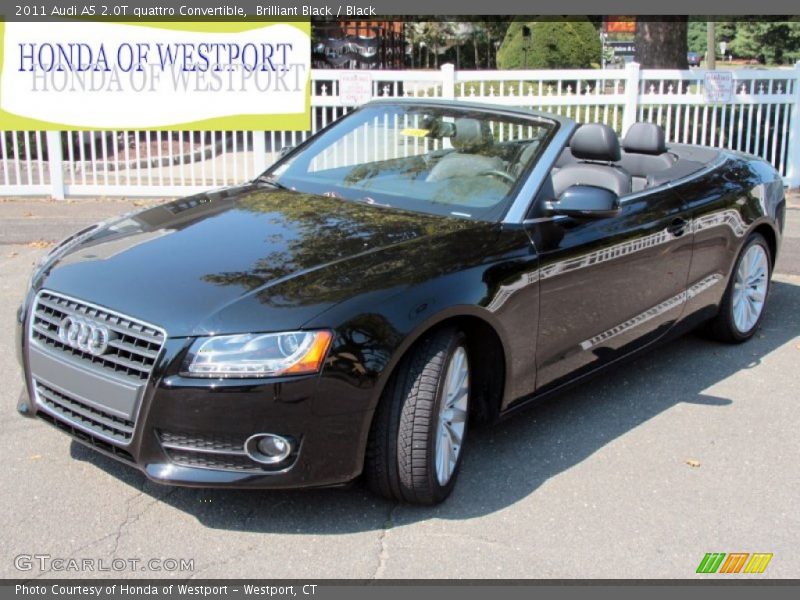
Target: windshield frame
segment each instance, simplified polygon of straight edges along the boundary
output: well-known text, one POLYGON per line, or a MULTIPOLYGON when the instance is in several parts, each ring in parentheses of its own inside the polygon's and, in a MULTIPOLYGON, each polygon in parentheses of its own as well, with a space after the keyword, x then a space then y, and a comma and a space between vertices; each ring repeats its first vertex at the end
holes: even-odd
MULTIPOLYGON (((298 156, 330 135, 332 130, 342 125, 344 120, 355 118, 357 114, 375 107, 398 108, 402 110, 414 108, 450 111, 468 116, 477 113, 491 117, 528 121, 533 126, 545 126, 549 129, 540 142, 541 146, 534 160, 530 161, 519 174, 505 196, 494 205, 485 209, 484 214, 472 215, 449 214, 403 206, 391 206, 392 209, 409 211, 432 215, 436 214, 452 218, 466 218, 473 221, 494 222, 508 222, 508 217, 522 201, 527 206, 536 194, 530 195, 531 185, 538 189, 543 179, 542 172, 546 174, 552 166, 550 156, 557 157, 563 146, 564 131, 572 131, 574 124, 572 120, 558 115, 521 108, 434 99, 421 100, 417 99, 387 98, 372 101, 357 108, 329 124, 287 152, 255 179, 255 183, 264 182, 274 185, 286 185, 280 179, 288 165, 297 160, 298 156), (532 176, 540 181, 532 183, 532 176), (542 169, 543 159, 547 167, 542 169), (560 147, 553 148, 554 143, 560 147), (528 198, 520 198, 521 194, 528 198)), ((425 203, 424 199, 408 198, 411 203, 425 203)), ((344 201, 361 202, 365 201, 343 197, 344 201)), ((316 193, 297 187, 297 192, 316 193)), ((330 141, 335 144, 337 137, 332 137, 330 141)))

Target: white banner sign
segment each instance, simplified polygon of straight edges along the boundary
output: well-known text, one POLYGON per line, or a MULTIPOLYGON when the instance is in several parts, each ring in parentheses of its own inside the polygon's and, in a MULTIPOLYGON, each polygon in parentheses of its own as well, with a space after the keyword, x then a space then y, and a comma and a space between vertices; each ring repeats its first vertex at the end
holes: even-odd
POLYGON ((308 129, 309 123, 310 40, 307 23, 277 23, 239 26, 239 31, 229 23, 208 23, 203 31, 191 30, 193 23, 146 26, 96 22, 53 23, 6 22, 3 28, 3 60, 0 84, 0 115, 7 129, 85 128, 90 129, 141 129, 195 126, 201 128, 264 129, 277 125, 279 129, 308 129))

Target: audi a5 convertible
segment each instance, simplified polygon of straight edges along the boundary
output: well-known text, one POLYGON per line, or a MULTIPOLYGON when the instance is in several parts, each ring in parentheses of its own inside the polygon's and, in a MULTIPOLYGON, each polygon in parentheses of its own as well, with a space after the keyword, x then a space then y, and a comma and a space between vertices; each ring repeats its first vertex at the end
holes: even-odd
POLYGON ((18 349, 26 384, 18 412, 46 421, 89 446, 137 468, 157 482, 188 486, 282 488, 341 485, 362 477, 373 491, 401 502, 432 504, 447 498, 459 472, 471 424, 502 418, 670 337, 701 326, 721 341, 738 344, 753 336, 763 316, 773 266, 781 241, 785 204, 782 180, 770 165, 754 157, 725 150, 666 143, 664 131, 654 124, 633 123, 621 139, 608 127, 525 110, 442 101, 392 100, 368 103, 291 150, 255 181, 174 201, 83 230, 54 247, 38 264, 18 317, 18 349))

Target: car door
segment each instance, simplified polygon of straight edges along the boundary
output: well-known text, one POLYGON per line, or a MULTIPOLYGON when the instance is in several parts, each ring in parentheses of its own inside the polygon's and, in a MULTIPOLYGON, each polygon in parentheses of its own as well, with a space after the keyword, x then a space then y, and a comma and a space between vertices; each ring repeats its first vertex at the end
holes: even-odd
POLYGON ((540 319, 537 343, 537 389, 543 391, 618 358, 664 335, 682 314, 692 253, 692 240, 690 215, 681 199, 668 188, 645 193, 639 193, 621 200, 619 213, 615 216, 588 220, 562 216, 547 216, 526 222, 529 233, 538 253, 540 262, 540 319))

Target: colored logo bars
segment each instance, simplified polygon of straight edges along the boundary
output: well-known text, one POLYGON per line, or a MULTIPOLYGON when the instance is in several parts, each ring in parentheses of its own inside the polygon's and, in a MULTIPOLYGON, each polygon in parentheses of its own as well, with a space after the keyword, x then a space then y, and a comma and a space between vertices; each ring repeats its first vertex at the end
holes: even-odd
POLYGON ((726 555, 726 553, 706 553, 704 557, 697 568, 696 573, 709 574, 719 573, 720 574, 737 574, 741 573, 754 574, 759 574, 764 572, 767 566, 773 557, 773 553, 731 553, 726 555))

